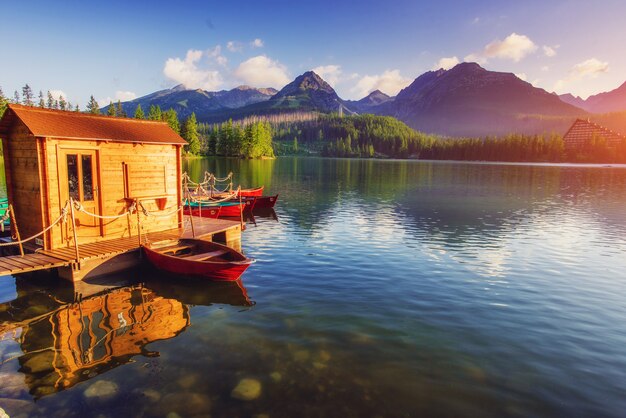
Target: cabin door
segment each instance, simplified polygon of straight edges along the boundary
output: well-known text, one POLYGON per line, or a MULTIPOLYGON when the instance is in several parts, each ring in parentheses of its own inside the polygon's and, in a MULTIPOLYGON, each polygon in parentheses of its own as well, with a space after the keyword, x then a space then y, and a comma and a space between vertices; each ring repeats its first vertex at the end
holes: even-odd
POLYGON ((98 167, 96 150, 62 150, 60 165, 62 173, 61 178, 61 202, 66 202, 70 197, 75 201, 80 203, 85 211, 75 210, 76 227, 79 243, 93 241, 94 238, 102 237, 103 233, 101 220, 84 212, 100 215, 100 201, 98 167))

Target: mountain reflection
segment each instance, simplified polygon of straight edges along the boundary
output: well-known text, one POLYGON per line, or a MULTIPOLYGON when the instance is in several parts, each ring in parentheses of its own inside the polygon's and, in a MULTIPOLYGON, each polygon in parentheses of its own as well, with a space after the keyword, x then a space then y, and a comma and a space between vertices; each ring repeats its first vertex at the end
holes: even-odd
POLYGON ((172 278, 151 277, 148 283, 121 285, 114 282, 78 283, 72 288, 58 283, 54 286, 32 284, 29 277, 18 278, 16 282, 18 297, 14 300, 0 305, 0 340, 11 338, 17 341, 22 352, 15 358, 3 361, 18 361, 19 371, 25 375, 25 382, 31 395, 36 399, 65 389, 129 362, 134 356, 141 355, 148 357, 160 355, 146 348, 149 343, 174 338, 190 325, 189 305, 227 304, 237 306, 253 306, 241 282, 214 285, 192 281, 175 282, 172 278))

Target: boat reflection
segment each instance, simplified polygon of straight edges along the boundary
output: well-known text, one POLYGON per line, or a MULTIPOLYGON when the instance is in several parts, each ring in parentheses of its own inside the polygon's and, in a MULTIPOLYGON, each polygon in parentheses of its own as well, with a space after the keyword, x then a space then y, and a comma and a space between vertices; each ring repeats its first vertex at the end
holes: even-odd
POLYGON ((248 296, 245 288, 240 282, 212 285, 186 281, 178 283, 158 277, 151 277, 148 283, 122 284, 118 282, 78 283, 72 288, 54 288, 34 285, 26 280, 17 280, 18 297, 14 300, 0 305, 0 340, 10 338, 15 339, 19 343, 22 353, 12 359, 4 359, 4 363, 16 360, 19 364, 19 371, 25 375, 25 382, 31 395, 36 399, 65 389, 129 362, 137 355, 152 357, 160 354, 145 347, 152 342, 174 338, 190 325, 189 305, 202 305, 225 304, 248 307, 253 305, 248 296))
POLYGON ((244 221, 253 223, 256 227, 257 219, 270 219, 278 222, 278 217, 276 213, 274 208, 258 208, 260 209, 255 209, 251 212, 249 211, 244 213, 244 221))

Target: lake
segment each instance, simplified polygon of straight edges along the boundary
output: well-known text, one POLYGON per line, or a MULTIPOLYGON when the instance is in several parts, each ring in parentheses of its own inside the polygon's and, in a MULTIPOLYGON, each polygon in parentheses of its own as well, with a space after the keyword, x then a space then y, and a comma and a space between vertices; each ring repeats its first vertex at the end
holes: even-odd
POLYGON ((185 162, 191 177, 199 180, 206 169, 224 177, 230 170, 245 188, 265 184, 266 194, 280 193, 276 212, 249 219, 243 237, 244 252, 258 261, 243 274, 241 283, 213 285, 163 276, 147 268, 74 289, 48 278, 0 277, 0 406, 12 417, 28 416, 111 417, 456 417, 624 417, 626 405, 626 167, 490 164, 414 161, 353 160, 284 157, 274 160, 196 159, 185 162))

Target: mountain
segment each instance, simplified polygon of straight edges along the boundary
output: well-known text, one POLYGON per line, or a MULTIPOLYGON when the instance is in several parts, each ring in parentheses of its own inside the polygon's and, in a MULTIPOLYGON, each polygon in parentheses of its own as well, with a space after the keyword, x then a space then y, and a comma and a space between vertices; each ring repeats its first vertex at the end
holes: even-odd
POLYGON ((205 122, 220 122, 230 118, 237 119, 255 115, 264 115, 299 112, 315 112, 326 113, 337 112, 341 106, 345 114, 354 114, 346 102, 340 98, 332 87, 313 71, 308 71, 298 77, 284 87, 268 100, 234 109, 224 109, 220 111, 210 111, 206 113, 196 114, 199 120, 205 122))
MULTIPOLYGON (((122 104, 123 109, 129 116, 133 115, 139 103, 147 116, 147 114, 151 105, 159 106, 163 111, 172 108, 176 110, 181 120, 194 112, 199 115, 241 107, 269 100, 277 91, 271 88, 254 88, 247 86, 240 86, 230 90, 211 92, 200 89, 186 89, 183 85, 179 85, 174 88, 158 91, 122 104)), ((106 114, 108 105, 100 110, 106 114)))
POLYGON ((449 70, 430 71, 421 75, 410 85, 401 91, 394 100, 375 107, 372 112, 393 116, 403 121, 413 128, 426 132, 455 136, 474 136, 501 135, 513 132, 538 133, 547 130, 546 120, 563 118, 563 123, 556 128, 561 130, 577 116, 586 114, 583 110, 563 102, 557 97, 520 79, 513 74, 489 71, 474 63, 462 63, 449 70))
POLYGON ((565 94, 563 94, 558 96, 560 100, 564 102, 582 109, 587 110, 585 103, 585 100, 578 96, 575 96, 569 93, 565 94))
POLYGON ((360 113, 371 113, 371 109, 382 104, 393 100, 393 98, 384 93, 379 90, 375 90, 365 97, 357 101, 347 101, 345 102, 348 107, 360 113))
POLYGON ((585 100, 579 97, 575 97, 570 94, 561 95, 559 96, 561 100, 567 103, 573 104, 592 113, 605 113, 626 111, 626 82, 619 87, 611 91, 590 96, 585 100))

